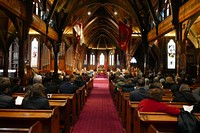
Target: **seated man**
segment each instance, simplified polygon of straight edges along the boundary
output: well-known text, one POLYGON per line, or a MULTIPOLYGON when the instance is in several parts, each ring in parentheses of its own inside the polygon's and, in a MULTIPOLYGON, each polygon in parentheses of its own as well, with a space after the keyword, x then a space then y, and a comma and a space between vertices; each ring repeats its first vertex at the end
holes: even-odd
POLYGON ((13 97, 12 99, 12 97, 7 94, 9 94, 10 86, 11 86, 10 79, 6 77, 4 77, 0 79, 0 108, 14 108, 15 106, 15 101, 13 97))
POLYGON ((197 102, 197 101, 193 95, 191 90, 188 84, 181 84, 181 87, 180 85, 179 91, 177 91, 174 93, 174 97, 172 101, 175 102, 187 102, 193 104, 197 102))
POLYGON ((67 76, 66 77, 64 82, 62 82, 62 83, 59 87, 60 94, 61 93, 68 94, 72 94, 76 92, 77 88, 78 89, 80 88, 75 84, 74 79, 75 81, 75 76, 73 75, 69 75, 67 76))
POLYGON ((74 81, 75 82, 77 86, 81 87, 86 84, 86 81, 84 81, 82 76, 78 74, 76 74, 76 77, 74 81))
POLYGON ((145 83, 145 79, 143 78, 139 78, 137 82, 137 84, 135 88, 135 90, 131 91, 130 94, 130 101, 140 101, 146 98, 147 96, 147 92, 145 88, 144 89, 145 83))
POLYGON ((45 88, 45 93, 47 94, 58 93, 58 88, 55 82, 54 82, 52 77, 50 76, 46 77, 45 77, 43 81, 43 84, 45 88))

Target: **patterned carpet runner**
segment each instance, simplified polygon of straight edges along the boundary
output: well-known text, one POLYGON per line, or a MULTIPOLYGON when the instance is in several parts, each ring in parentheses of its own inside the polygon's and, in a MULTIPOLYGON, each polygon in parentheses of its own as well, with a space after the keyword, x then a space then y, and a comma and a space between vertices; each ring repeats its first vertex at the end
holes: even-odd
POLYGON ((121 124, 118 116, 113 102, 109 91, 109 82, 107 78, 95 78, 94 81, 94 87, 89 97, 88 98, 84 108, 83 109, 80 115, 78 120, 74 126, 72 133, 123 133, 123 128, 121 124))

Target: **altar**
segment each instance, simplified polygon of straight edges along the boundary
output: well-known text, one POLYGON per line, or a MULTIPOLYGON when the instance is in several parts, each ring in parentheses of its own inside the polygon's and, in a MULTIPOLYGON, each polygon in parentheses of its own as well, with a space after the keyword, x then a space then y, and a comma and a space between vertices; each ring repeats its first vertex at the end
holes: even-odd
POLYGON ((96 78, 107 78, 106 70, 105 70, 104 66, 99 66, 97 70, 97 73, 96 78))

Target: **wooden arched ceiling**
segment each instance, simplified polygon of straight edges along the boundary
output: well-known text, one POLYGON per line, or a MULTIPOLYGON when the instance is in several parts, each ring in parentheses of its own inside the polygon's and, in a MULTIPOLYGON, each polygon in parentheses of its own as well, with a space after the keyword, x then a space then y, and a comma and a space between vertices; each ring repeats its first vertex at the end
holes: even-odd
MULTIPOLYGON (((125 23, 131 27, 134 27, 132 32, 138 33, 138 25, 139 23, 136 15, 135 14, 134 10, 128 0, 74 0, 62 1, 62 2, 58 0, 58 2, 57 6, 54 10, 60 11, 64 10, 66 16, 65 22, 64 24, 66 28, 68 28, 75 24, 77 22, 79 22, 83 24, 83 32, 85 41, 84 43, 89 47, 87 48, 96 49, 114 49, 118 47, 119 47, 118 42, 118 33, 119 29, 118 25, 119 21, 121 21, 125 23), (91 15, 86 14, 91 11, 91 15)), ((56 0, 51 0, 52 6, 55 1, 56 0)), ((69 31, 69 29, 65 29, 65 31, 69 31)))
POLYGON ((1 21, 0 26, 0 48, 4 48, 3 49, 7 48, 7 42, 10 46, 10 44, 14 39, 16 35, 16 31, 15 27, 12 22, 6 14, 1 10, 0 11, 0 23, 1 21))
MULTIPOLYGON (((145 36, 149 30, 149 19, 157 21, 156 11, 163 10, 163 5, 166 0, 32 0, 41 3, 40 6, 47 6, 39 9, 43 10, 49 10, 47 16, 47 20, 43 20, 48 23, 49 19, 54 19, 56 26, 53 28, 57 31, 69 31, 68 28, 71 29, 72 25, 79 21, 83 24, 83 31, 85 39, 85 43, 89 48, 94 49, 100 49, 98 48, 107 49, 111 49, 119 47, 118 44, 118 32, 119 28, 117 22, 122 21, 133 28, 133 33, 139 33, 145 36), (92 15, 87 15, 88 11, 90 11, 92 15), (117 13, 117 15, 114 14, 115 10, 117 13)), ((199 32, 196 30, 199 29, 199 18, 191 27, 190 32, 192 34, 194 34, 194 38, 199 41, 199 32)), ((13 33, 16 31, 12 27, 12 23, 9 21, 5 25, 0 27, 3 32, 3 28, 9 25, 7 33, 13 33)), ((71 33, 69 32, 64 32, 66 36, 70 37, 71 33)), ((10 19, 6 19, 2 18, 2 20, 8 20, 10 19)), ((2 32, 3 36, 7 35, 2 32)), ((2 16, 6 16, 1 14, 0 14, 2 16)))

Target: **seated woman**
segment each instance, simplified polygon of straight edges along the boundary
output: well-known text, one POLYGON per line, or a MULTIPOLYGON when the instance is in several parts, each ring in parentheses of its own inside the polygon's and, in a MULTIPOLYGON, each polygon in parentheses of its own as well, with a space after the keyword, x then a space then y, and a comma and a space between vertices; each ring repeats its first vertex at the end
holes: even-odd
POLYGON ((50 109, 50 106, 47 98, 44 91, 44 86, 40 83, 36 83, 31 86, 29 86, 29 89, 28 89, 22 102, 22 108, 29 109, 50 109))
POLYGON ((138 106, 138 110, 142 112, 162 112, 167 113, 173 115, 178 115, 180 113, 180 109, 175 107, 170 106, 163 102, 161 102, 163 93, 163 90, 160 88, 151 88, 153 89, 149 89, 148 94, 148 98, 141 101, 138 106))
POLYGON ((12 98, 9 94, 11 83, 10 84, 10 79, 6 77, 4 77, 0 79, 0 108, 15 108, 15 102, 14 98, 12 98))

